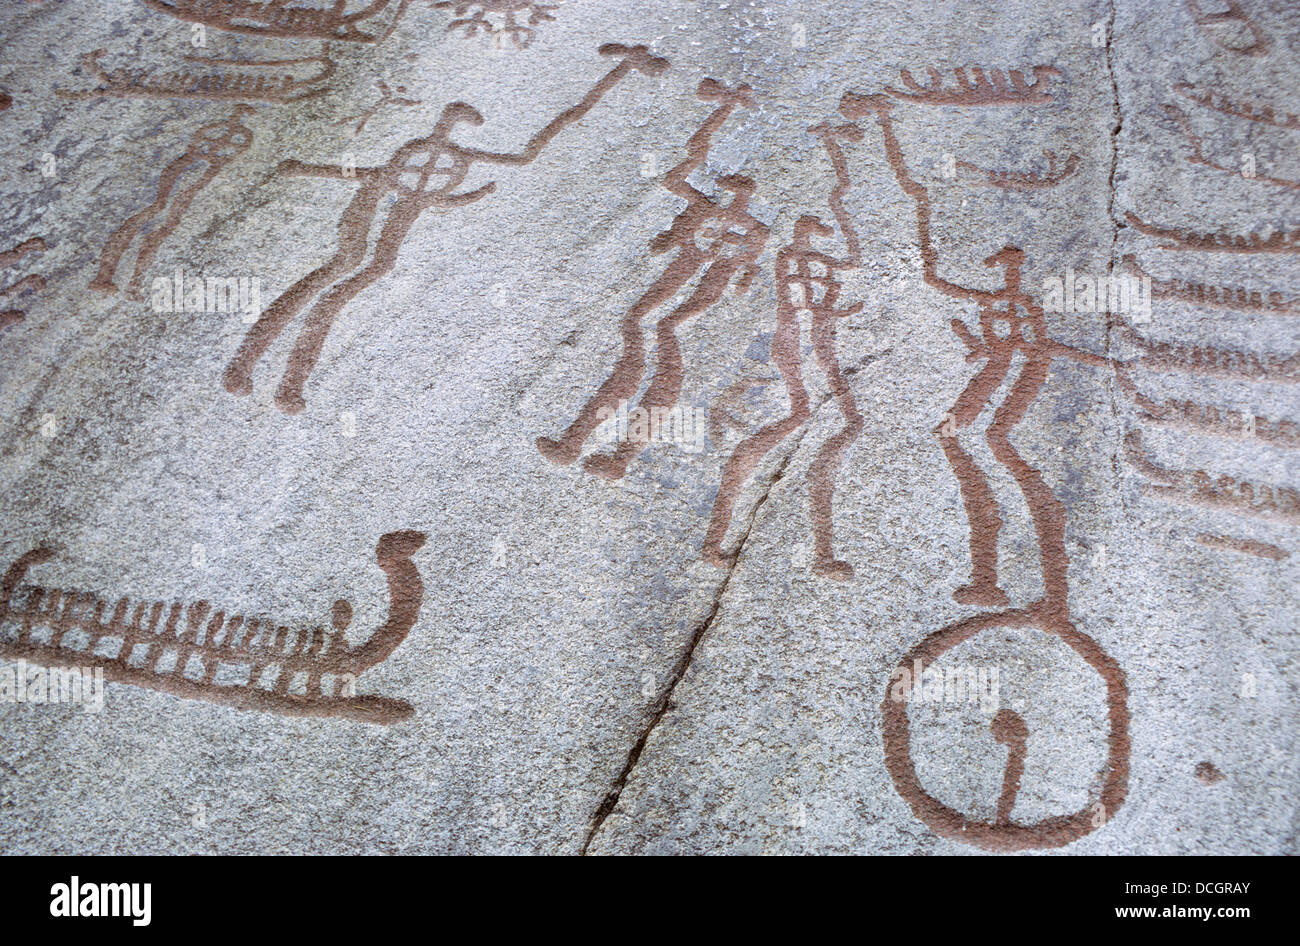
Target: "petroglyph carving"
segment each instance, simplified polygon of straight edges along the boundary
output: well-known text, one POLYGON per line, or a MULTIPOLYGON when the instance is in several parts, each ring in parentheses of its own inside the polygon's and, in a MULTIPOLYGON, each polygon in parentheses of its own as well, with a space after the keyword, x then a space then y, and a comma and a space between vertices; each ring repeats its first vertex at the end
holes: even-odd
POLYGON ((991 724, 991 729, 995 739, 1008 747, 1008 757, 1004 773, 1003 788, 996 810, 996 824, 1003 826, 1010 824, 1010 818, 1021 785, 1028 734, 1028 729, 1022 718, 1012 710, 1003 708, 997 712, 991 724))
MULTIPOLYGON (((1156 485, 1144 485, 1144 491, 1165 500, 1226 510, 1239 514, 1286 521, 1288 491, 1222 477, 1212 483, 1204 471, 1182 476, 1154 464, 1144 452, 1141 433, 1133 430, 1125 441, 1126 458, 1146 477, 1157 481, 1156 485), (1258 508, 1254 502, 1257 495, 1265 498, 1258 508), (1189 480, 1195 490, 1188 492, 1189 480)), ((1121 391, 1138 407, 1140 419, 1148 422, 1220 437, 1251 438, 1280 449, 1300 449, 1300 425, 1290 421, 1278 421, 1189 401, 1169 400, 1161 404, 1141 393, 1125 368, 1116 363, 1116 375, 1121 391)), ((1249 539, 1203 534, 1197 536, 1196 541, 1216 548, 1280 560, 1289 554, 1271 544, 1249 539)))
POLYGON ((1265 381, 1281 384, 1300 384, 1300 352, 1288 356, 1270 355, 1260 356, 1252 353, 1229 349, 1153 341, 1141 335, 1121 317, 1117 317, 1117 325, 1121 327, 1124 337, 1142 352, 1140 363, 1158 370, 1251 381, 1265 381))
POLYGON ((1184 159, 1191 163, 1207 167, 1221 172, 1235 175, 1252 182, 1265 183, 1290 189, 1300 189, 1300 181, 1256 172, 1248 176, 1243 175, 1241 168, 1230 167, 1205 156, 1201 137, 1195 132, 1186 113, 1176 105, 1166 104, 1164 108, 1165 113, 1178 124, 1190 146, 1192 153, 1184 159))
POLYGON ((1004 73, 998 69, 985 70, 979 67, 971 67, 968 76, 966 68, 957 67, 953 71, 956 81, 954 86, 945 87, 944 78, 937 68, 927 69, 931 80, 929 87, 918 83, 907 68, 900 71, 900 80, 907 92, 888 86, 885 91, 894 98, 932 105, 987 106, 1048 104, 1053 101, 1053 95, 1044 90, 1049 78, 1060 76, 1059 70, 1052 66, 1039 65, 1032 67, 1033 81, 1027 81, 1023 71, 1014 70, 1004 73))
POLYGON ((739 402, 743 396, 751 390, 768 386, 777 379, 769 377, 755 375, 746 376, 731 384, 719 395, 715 398, 708 412, 708 426, 709 436, 715 446, 721 444, 724 438, 724 426, 743 432, 749 431, 751 425, 733 413, 740 410, 739 402))
MULTIPOLYGON (((725 205, 689 185, 687 178, 705 163, 712 137, 737 107, 752 107, 751 89, 746 85, 729 88, 711 78, 701 81, 696 95, 718 105, 687 143, 688 158, 667 173, 663 186, 688 202, 669 228, 652 239, 649 250, 656 255, 676 250, 678 255, 625 315, 621 326, 623 351, 612 373, 585 405, 560 438, 538 438, 538 450, 554 464, 574 463, 587 439, 610 411, 635 396, 646 369, 646 354, 641 319, 663 306, 699 274, 699 281, 689 297, 655 323, 659 365, 639 404, 648 411, 672 409, 678 399, 684 376, 682 353, 675 334, 678 327, 716 304, 737 276, 736 292, 745 292, 755 272, 755 261, 767 239, 768 227, 749 213, 749 201, 755 187, 754 180, 737 174, 720 177, 716 184, 732 196, 725 205)), ((612 454, 592 454, 582 464, 588 472, 610 479, 622 478, 631 459, 646 446, 637 439, 620 441, 612 454)))
MULTIPOLYGON (((1141 421, 1218 437, 1248 438, 1277 449, 1300 450, 1300 426, 1291 420, 1277 420, 1186 400, 1173 399, 1160 403, 1142 392, 1132 377, 1131 366, 1140 365, 1160 372, 1261 383, 1300 384, 1300 352, 1290 356, 1262 356, 1231 349, 1151 341, 1138 333, 1121 317, 1116 321, 1123 338, 1142 352, 1134 363, 1112 362, 1120 391, 1136 406, 1141 421)), ((1215 478, 1203 470, 1177 471, 1157 465, 1145 451, 1141 430, 1133 429, 1125 437, 1125 453, 1129 463, 1151 482, 1144 484, 1143 492, 1168 503, 1207 508, 1293 525, 1300 525, 1300 491, 1223 475, 1215 478)), ((1196 541, 1222 549, 1271 558, 1276 546, 1254 540, 1201 535, 1196 541)))
POLYGON ((291 59, 258 61, 203 57, 192 55, 183 57, 186 62, 221 67, 226 71, 182 71, 161 75, 151 75, 148 70, 123 67, 107 70, 98 60, 108 52, 100 48, 82 56, 82 67, 100 83, 95 89, 76 91, 58 89, 57 94, 66 98, 87 99, 106 97, 141 97, 272 103, 296 102, 319 95, 325 91, 324 84, 333 74, 336 67, 326 46, 320 55, 291 59), (282 70, 269 73, 263 70, 282 70))
POLYGON ((418 616, 424 589, 411 557, 426 540, 422 532, 404 531, 385 534, 376 547, 377 562, 388 578, 389 620, 358 645, 349 645, 345 634, 352 617, 352 606, 342 598, 333 605, 332 632, 320 627, 294 629, 271 620, 212 612, 209 602, 134 604, 122 597, 105 620, 106 602, 93 594, 21 584, 28 570, 51 560, 53 553, 49 548, 35 548, 14 561, 0 582, 0 628, 18 625, 0 638, 0 654, 55 666, 74 666, 92 661, 110 680, 155 689, 178 697, 291 716, 333 716, 386 725, 411 716, 412 706, 403 700, 351 692, 355 677, 386 659, 405 639, 418 616))
POLYGON ((530 44, 536 33, 535 27, 543 22, 555 20, 551 12, 559 8, 557 4, 547 4, 526 0, 439 0, 433 6, 452 10, 454 18, 445 29, 449 32, 461 28, 466 38, 473 37, 480 31, 490 36, 495 35, 508 37, 516 47, 524 47, 530 44), (520 18, 526 16, 526 21, 520 23, 520 18))
POLYGON ((412 0, 374 0, 352 13, 346 12, 347 0, 330 0, 327 8, 296 5, 286 0, 141 0, 146 6, 175 18, 220 30, 253 35, 368 43, 379 42, 391 35, 412 0), (396 11, 385 32, 374 34, 361 31, 360 25, 383 14, 390 7, 396 11))
POLYGON ((1139 265, 1135 256, 1130 254, 1124 256, 1124 263, 1134 275, 1150 279, 1152 296, 1159 298, 1170 298, 1197 304, 1239 311, 1248 311, 1283 316, 1300 315, 1300 300, 1287 300, 1277 291, 1266 292, 1241 288, 1198 283, 1174 279, 1164 280, 1154 277, 1139 265))
POLYGON ((1131 429, 1125 437, 1125 451, 1130 463, 1153 483, 1146 484, 1143 491, 1169 502, 1199 506, 1292 525, 1300 525, 1300 492, 1293 488, 1249 481, 1226 475, 1213 476, 1205 470, 1180 471, 1157 465, 1146 452, 1141 431, 1131 429))
MULTIPOLYGON (((1300 426, 1289 420, 1277 420, 1186 399, 1156 400, 1141 391, 1131 371, 1138 366, 1157 372, 1242 382, 1289 385, 1300 383, 1300 352, 1289 355, 1264 355, 1207 345, 1156 341, 1141 334, 1121 316, 1114 321, 1122 339, 1138 351, 1135 361, 1112 362, 1119 390, 1134 405, 1140 422, 1222 438, 1251 439, 1278 450, 1300 449, 1300 426)), ((1291 525, 1300 524, 1300 494, 1293 489, 1225 475, 1215 477, 1203 470, 1179 471, 1157 465, 1145 451, 1142 430, 1134 429, 1125 436, 1125 457, 1146 479, 1142 492, 1167 503, 1204 508, 1291 525)), ((1151 295, 1218 309, 1271 316, 1300 315, 1300 299, 1288 299, 1280 292, 1151 277, 1131 253, 1122 260, 1131 273, 1151 280, 1151 295)), ((1126 222, 1140 232, 1157 240, 1161 250, 1234 254, 1291 254, 1300 252, 1300 230, 1289 232, 1282 228, 1242 235, 1219 232, 1204 232, 1157 225, 1129 211, 1126 222)), ((1287 130, 1300 130, 1300 117, 1248 100, 1231 98, 1183 81, 1174 86, 1176 93, 1201 107, 1258 125, 1287 130)), ((1176 104, 1166 104, 1163 112, 1176 123, 1191 148, 1186 161, 1257 183, 1300 189, 1300 182, 1257 172, 1252 156, 1238 169, 1210 158, 1188 114, 1176 104)), ((1262 34, 1231 0, 1227 0, 1227 12, 1205 16, 1193 0, 1188 5, 1201 26, 1237 25, 1234 42, 1225 29, 1206 30, 1224 49, 1259 56, 1268 48, 1262 34)), ((1249 538, 1200 533, 1195 540, 1206 547, 1280 561, 1289 554, 1275 545, 1249 538)))
POLYGON ((1128 368, 1115 363, 1116 375, 1120 389, 1137 407, 1141 418, 1152 423, 1223 437, 1238 438, 1250 437, 1282 449, 1300 449, 1300 424, 1287 420, 1281 421, 1186 400, 1171 399, 1160 403, 1142 393, 1132 378, 1128 368))
POLYGON ((1254 232, 1244 236, 1219 232, 1199 233, 1191 230, 1162 227, 1143 220, 1131 212, 1126 212, 1127 222, 1141 233, 1163 239, 1158 248, 1179 251, 1199 251, 1243 254, 1266 253, 1300 253, 1300 228, 1287 233, 1279 228, 1266 237, 1254 232))
MULTIPOLYGON (((1025 252, 1010 243, 984 261, 986 266, 1003 269, 1003 286, 993 290, 974 289, 941 277, 931 236, 932 214, 929 191, 910 174, 892 122, 899 100, 936 104, 938 81, 927 96, 904 78, 912 93, 890 90, 889 95, 846 93, 840 110, 852 120, 874 117, 881 129, 886 158, 902 190, 915 204, 924 283, 949 296, 978 304, 978 336, 957 319, 951 325, 974 361, 983 363, 935 432, 958 481, 970 529, 971 581, 953 594, 957 601, 997 609, 955 623, 926 637, 902 659, 894 676, 922 671, 945 653, 979 633, 1007 627, 1033 629, 1059 637, 1099 675, 1105 685, 1108 723, 1106 763, 1098 774, 1099 789, 1093 801, 1077 811, 1026 824, 1013 821, 1029 733, 1023 720, 1015 713, 999 713, 992 722, 993 737, 1008 748, 1002 791, 992 820, 979 820, 942 803, 924 788, 915 770, 906 697, 900 699, 895 685, 887 688, 881 707, 886 766, 899 793, 922 821, 944 837, 998 851, 1062 846, 1098 828, 1122 806, 1127 795, 1130 745, 1125 673, 1092 638, 1076 630, 1069 617, 1064 508, 1036 468, 1017 452, 1010 437, 1040 391, 1054 357, 1071 357, 1089 364, 1106 364, 1107 360, 1047 338, 1044 310, 1020 285, 1025 252), (1011 377, 1015 360, 1020 366, 985 435, 994 457, 1016 482, 1029 510, 1037 540, 1044 596, 1024 609, 1007 609, 1008 597, 998 584, 998 538, 1003 520, 987 477, 959 442, 957 432, 974 424, 1011 377)), ((964 103, 940 100, 938 104, 1007 104, 1004 89, 991 81, 964 103)), ((1021 81, 1015 104, 1040 104, 1051 96, 1036 89, 1029 91, 1021 81)), ((1036 86, 1056 70, 1041 66, 1036 86)))
POLYGON ((1058 169, 1057 164, 1057 156, 1053 151, 1043 150, 1048 163, 1047 170, 1024 172, 988 170, 966 161, 956 161, 956 168, 978 174, 980 178, 976 183, 982 186, 991 186, 1003 189, 1021 191, 1042 189, 1054 187, 1075 174, 1080 164, 1080 157, 1076 154, 1070 154, 1058 169))
POLYGON ((1189 83, 1182 82, 1174 85, 1175 91, 1196 103, 1228 115, 1285 129, 1300 129, 1300 117, 1293 113, 1278 113, 1272 106, 1241 100, 1232 100, 1210 90, 1201 90, 1189 83))
POLYGON ((382 94, 376 104, 357 114, 340 119, 334 124, 344 124, 355 119, 359 119, 353 130, 354 135, 361 133, 370 119, 386 106, 411 107, 423 103, 419 100, 414 100, 395 93, 403 93, 407 91, 405 86, 397 86, 395 90, 389 88, 386 82, 378 79, 377 86, 382 94))
POLYGON ((472 106, 461 102, 447 104, 430 135, 414 139, 401 146, 386 164, 376 167, 348 168, 305 164, 294 159, 280 164, 279 174, 357 181, 359 189, 339 220, 339 246, 332 260, 300 279, 273 302, 250 329, 224 373, 225 390, 240 396, 252 392, 252 369, 297 314, 311 304, 275 396, 276 407, 287 413, 299 413, 305 406, 303 390, 335 319, 351 300, 394 268, 402 245, 413 224, 427 209, 449 210, 484 198, 496 188, 493 181, 467 192, 455 193, 475 164, 518 166, 530 164, 563 129, 583 118, 613 86, 633 70, 656 76, 668 66, 667 61, 651 55, 646 47, 605 44, 599 52, 620 60, 577 104, 561 112, 531 138, 519 153, 494 153, 460 145, 450 138, 456 124, 481 125, 484 117, 472 106), (370 260, 366 258, 371 234, 378 231, 370 260), (398 198, 386 211, 380 206, 390 194, 398 198))
MULTIPOLYGON (((978 290, 956 284, 938 276, 937 255, 931 240, 931 209, 928 191, 911 176, 893 128, 892 104, 887 97, 846 94, 842 110, 849 118, 875 116, 881 127, 887 159, 905 193, 916 203, 924 282, 948 295, 980 304, 979 338, 956 319, 952 328, 969 350, 968 359, 986 362, 953 406, 950 423, 942 423, 935 431, 959 480, 971 530, 972 581, 954 594, 960 603, 1005 607, 1008 598, 997 584, 997 540, 1002 521, 986 477, 958 441, 957 431, 973 424, 1009 375, 1014 356, 1020 351, 1025 360, 1008 398, 998 410, 986 436, 996 458, 1013 473, 1032 509, 1039 509, 1040 544, 1056 546, 1058 530, 1063 530, 1063 510, 1036 472, 1011 446, 1009 435, 1040 390, 1055 350, 1047 338, 1044 311, 1019 285, 1024 251, 1009 245, 984 261, 986 266, 1004 269, 1004 285, 1000 290, 978 290)), ((1054 600, 1065 593, 1064 559, 1049 562, 1046 549, 1042 549, 1048 596, 1054 600)))
POLYGON ((900 660, 881 706, 886 765, 896 788, 919 819, 942 837, 994 851, 1061 847, 1097 829, 1123 805, 1127 796, 1130 744, 1126 678, 1122 669, 1092 638, 1076 630, 1062 611, 1044 607, 1045 601, 1025 609, 980 614, 947 627, 926 638, 900 660), (928 793, 918 777, 911 753, 910 724, 905 693, 899 693, 898 673, 922 672, 944 654, 984 631, 995 632, 1007 628, 1037 630, 1059 637, 1099 675, 1105 685, 1108 723, 1107 754, 1095 800, 1072 814, 1048 817, 1029 825, 1011 820, 1027 749, 1028 730, 1020 716, 1003 709, 994 717, 991 727, 995 739, 1009 748, 995 817, 981 821, 950 807, 928 793))
MULTIPOLYGON (((45 287, 45 280, 41 275, 30 274, 0 288, 0 301, 4 302, 27 292, 39 291, 45 287)), ((45 251, 47 247, 43 239, 37 237, 26 240, 9 250, 0 252, 0 268, 7 268, 19 262, 30 252, 45 251)), ((0 311, 0 329, 21 322, 25 319, 25 312, 16 308, 7 308, 0 311)))
POLYGON ((831 238, 835 232, 816 216, 804 215, 795 224, 793 241, 776 253, 777 327, 772 344, 772 356, 784 380, 790 412, 738 444, 726 464, 703 548, 705 560, 722 567, 734 561, 734 553, 724 553, 721 547, 731 520, 734 504, 745 482, 765 455, 811 419, 809 395, 802 378, 799 312, 806 309, 811 315, 811 339, 818 362, 844 420, 844 427, 823 445, 809 468, 809 490, 814 541, 813 572, 841 580, 851 578, 854 570, 848 563, 835 558, 833 550, 833 480, 843 455, 862 430, 863 420, 838 363, 835 332, 837 320, 860 311, 861 304, 845 307, 837 304, 842 286, 836 274, 862 266, 859 238, 841 200, 850 183, 840 140, 859 141, 863 134, 858 126, 821 124, 809 130, 820 137, 836 173, 836 182, 828 200, 848 252, 843 260, 814 249, 811 237, 831 238))
MULTIPOLYGON (((1206 533, 1201 533, 1196 536, 1197 543, 1216 549, 1231 551, 1277 561, 1282 561, 1289 557, 1290 553, 1273 544, 1254 540, 1206 533)), ((1202 766, 1209 763, 1201 763, 1202 766)))
POLYGON ((1244 14, 1236 0, 1221 0, 1226 10, 1213 13, 1205 13, 1199 0, 1186 0, 1187 7, 1197 25, 1220 47, 1235 53, 1254 56, 1265 55, 1271 45, 1264 33, 1244 14))
POLYGON ((132 298, 143 298, 142 287, 145 274, 161 244, 172 234, 194 199, 225 167, 245 152, 252 143, 252 133, 241 121, 254 110, 249 106, 239 105, 225 121, 206 123, 192 134, 184 152, 163 170, 153 202, 126 219, 107 241, 102 254, 98 273, 90 287, 110 294, 118 291, 114 278, 124 254, 146 225, 155 224, 141 241, 127 291, 132 298))

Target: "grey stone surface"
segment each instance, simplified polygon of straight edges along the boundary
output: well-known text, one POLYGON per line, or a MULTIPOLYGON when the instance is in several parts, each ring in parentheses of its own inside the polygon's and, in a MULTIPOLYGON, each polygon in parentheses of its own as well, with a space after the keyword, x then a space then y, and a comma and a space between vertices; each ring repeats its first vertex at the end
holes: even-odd
MULTIPOLYGON (((1297 530, 1300 526, 1300 118, 1300 9, 1281 0, 1240 1, 1239 19, 1199 24, 1188 2, 720 2, 394 3, 327 38, 233 31, 267 6, 173 1, 46 2, 0 10, 1 250, 44 240, 0 271, 0 286, 41 275, 0 301, 17 315, 0 328, 0 560, 52 549, 24 581, 147 602, 197 602, 294 627, 327 626, 335 598, 352 602, 351 643, 385 622, 388 596, 375 542, 398 529, 426 535, 412 560, 424 583, 418 618, 391 656, 359 675, 355 691, 410 703, 410 715, 389 725, 221 705, 176 690, 108 681, 103 709, 0 701, 0 849, 7 853, 962 853, 1023 848, 1072 853, 1297 853, 1297 530), (679 404, 709 420, 703 444, 650 443, 616 480, 546 459, 535 441, 560 435, 617 364, 623 316, 683 251, 650 251, 686 203, 664 181, 717 103, 696 95, 702 81, 752 86, 752 105, 729 114, 688 183, 724 204, 726 174, 753 179, 752 218, 771 229, 753 274, 677 329, 684 360, 679 404), (224 383, 249 326, 240 312, 158 312, 154 280, 185 274, 259 279, 262 311, 335 254, 367 175, 463 101, 483 115, 451 132, 461 147, 514 154, 615 67, 603 43, 643 44, 669 68, 626 73, 527 162, 476 163, 457 193, 496 183, 480 200, 419 215, 387 271, 343 305, 304 386, 302 411, 275 395, 304 316, 299 315, 256 363, 244 397, 224 383), (1047 312, 1047 338, 1094 358, 1057 357, 1008 438, 1060 505, 1068 590, 1056 600, 1041 567, 1044 519, 985 435, 1027 354, 958 440, 987 474, 1002 524, 997 576, 1008 605, 955 601, 973 566, 964 496, 937 433, 980 367, 951 325, 979 334, 978 300, 941 291, 937 280, 992 293, 1004 271, 983 261, 1010 244, 1024 251, 1023 289, 1040 304, 1046 278, 1120 273, 1131 255, 1160 289, 1148 313, 1047 312), (844 212, 861 242, 861 266, 846 271, 832 349, 863 423, 832 473, 834 553, 854 569, 847 581, 818 573, 809 483, 844 422, 803 314, 800 353, 811 418, 766 454, 737 493, 721 567, 702 552, 735 447, 789 410, 778 359, 778 257, 806 213, 832 226, 815 248, 843 260, 847 238, 829 202, 837 172, 812 125, 854 122, 861 140, 843 140, 844 212), (937 659, 935 666, 998 672, 997 703, 912 703, 910 754, 925 792, 972 823, 965 838, 918 814, 889 768, 882 708, 896 667, 930 634, 983 613, 1027 608, 1045 596, 1122 671, 1129 730, 1120 805, 1106 810, 1108 691, 1102 677, 1042 621, 989 627, 937 659), (124 222, 147 206, 200 126, 229 119, 238 108, 251 142, 179 207, 132 299, 126 285, 147 228, 129 244, 110 293, 91 287, 124 222), (933 80, 1029 78, 1037 65, 1048 102, 928 104, 893 95, 887 120, 912 178, 928 194, 936 273, 927 281, 914 194, 902 188, 878 115, 842 113, 846 93, 877 95, 933 80), (293 102, 178 83, 151 96, 135 94, 170 73, 311 75, 330 69, 293 102), (1027 726, 1023 773, 1009 816, 997 814, 1010 752, 989 727, 999 707, 1027 726), (1172 248, 1150 228, 1261 237, 1236 249, 1172 248), (1188 282, 1280 293, 1284 302, 1199 298, 1188 282), (1218 477, 1278 487, 1273 500, 1232 501, 1218 477), (287 161, 359 169, 333 179, 284 173, 287 161), (1086 829, 1056 837, 1049 819, 1082 812, 1086 829), (120 94, 84 58, 97 49, 120 94)), ((661 354, 654 325, 697 286, 699 275, 644 318, 647 386, 661 354)), ((16 671, 23 622, 12 612, 0 624, 0 670, 16 671)))

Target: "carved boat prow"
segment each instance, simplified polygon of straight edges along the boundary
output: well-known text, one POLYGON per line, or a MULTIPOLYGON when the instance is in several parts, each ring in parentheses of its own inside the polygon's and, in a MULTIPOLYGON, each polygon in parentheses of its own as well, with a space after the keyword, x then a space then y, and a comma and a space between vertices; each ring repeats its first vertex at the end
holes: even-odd
POLYGON ((379 541, 376 551, 378 566, 387 574, 390 608, 388 620, 363 643, 348 652, 346 672, 357 674, 385 660, 404 640, 416 621, 423 596, 423 583, 410 557, 426 542, 424 534, 413 531, 387 533, 379 541))
POLYGON ((207 600, 192 605, 119 601, 105 620, 106 602, 91 594, 22 584, 27 572, 54 557, 51 548, 33 548, 14 561, 0 580, 0 655, 52 666, 91 666, 103 669, 105 679, 154 689, 180 697, 291 716, 334 716, 386 725, 409 717, 414 710, 408 702, 375 695, 356 695, 352 690, 358 675, 388 658, 407 637, 418 616, 424 587, 411 557, 424 543, 425 535, 410 530, 384 534, 376 548, 377 563, 387 576, 390 601, 388 619, 363 642, 351 646, 344 635, 353 615, 351 605, 342 598, 334 604, 331 632, 319 627, 293 629, 269 620, 213 612, 207 600))

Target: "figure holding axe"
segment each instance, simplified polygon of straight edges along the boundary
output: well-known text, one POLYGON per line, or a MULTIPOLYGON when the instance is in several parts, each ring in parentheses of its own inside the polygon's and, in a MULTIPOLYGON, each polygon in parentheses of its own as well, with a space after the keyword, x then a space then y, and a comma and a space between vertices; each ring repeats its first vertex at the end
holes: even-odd
POLYGON ((519 153, 496 153, 463 146, 451 139, 456 124, 482 125, 484 118, 473 106, 458 101, 445 106, 431 134, 403 144, 385 165, 363 168, 311 165, 292 160, 280 164, 281 173, 358 181, 360 188, 340 218, 338 248, 333 258, 295 283, 273 302, 250 329, 224 373, 225 389, 240 396, 252 392, 252 368, 295 316, 311 303, 275 397, 276 406, 286 413, 300 413, 305 406, 303 388, 320 355, 326 337, 341 310, 361 292, 394 269, 400 248, 417 219, 429 208, 447 210, 479 200, 495 190, 495 181, 466 192, 457 192, 474 164, 525 165, 533 161, 560 131, 584 117, 611 88, 633 69, 654 77, 668 67, 667 60, 651 55, 646 47, 605 44, 600 53, 620 60, 577 104, 561 112, 531 138, 519 153), (368 251, 370 236, 378 229, 373 251, 368 251))
MULTIPOLYGON (((651 413, 672 409, 680 394, 684 374, 681 350, 675 332, 680 325, 716 304, 739 272, 735 291, 745 292, 756 271, 755 260, 767 241, 768 227, 750 214, 748 207, 756 183, 748 177, 731 174, 717 178, 720 189, 732 195, 724 205, 692 186, 686 179, 705 163, 713 135, 737 107, 753 107, 750 86, 742 84, 731 88, 706 77, 696 91, 700 99, 719 103, 687 143, 688 158, 667 173, 663 186, 688 202, 669 228, 650 241, 650 252, 657 255, 676 249, 679 254, 625 315, 621 326, 623 351, 610 377, 586 403, 575 420, 559 438, 538 438, 538 450, 552 463, 567 464, 576 460, 586 440, 617 405, 635 395, 646 370, 645 340, 640 320, 673 298, 692 279, 703 272, 691 296, 659 320, 655 327, 658 352, 657 369, 639 404, 651 413)), ((591 455, 582 464, 587 471, 611 480, 622 478, 631 459, 645 446, 642 440, 630 438, 620 442, 611 455, 591 455)))

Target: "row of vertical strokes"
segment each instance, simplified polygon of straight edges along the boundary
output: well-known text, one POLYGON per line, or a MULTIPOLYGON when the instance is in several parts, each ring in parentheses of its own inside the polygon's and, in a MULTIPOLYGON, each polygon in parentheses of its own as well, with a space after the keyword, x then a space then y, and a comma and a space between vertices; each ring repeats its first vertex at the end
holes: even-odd
POLYGON ((335 656, 347 649, 341 631, 329 635, 320 627, 301 633, 268 621, 236 615, 226 620, 224 610, 213 613, 200 642, 200 631, 211 604, 203 600, 190 605, 183 632, 178 631, 185 605, 176 601, 169 607, 163 602, 137 604, 129 621, 125 620, 131 607, 128 598, 119 600, 106 624, 100 622, 107 603, 90 594, 28 587, 29 599, 23 608, 0 606, 0 622, 14 616, 20 621, 19 643, 29 640, 34 627, 47 623, 53 628, 49 646, 59 648, 69 631, 82 630, 91 636, 84 653, 91 654, 102 638, 122 637, 122 645, 114 661, 127 662, 138 644, 146 647, 144 669, 160 674, 157 664, 170 645, 177 648, 177 659, 171 672, 182 672, 194 654, 207 658, 202 683, 211 684, 221 658, 251 664, 250 685, 254 685, 269 664, 283 664, 274 691, 287 692, 293 670, 303 669, 309 672, 308 690, 318 692, 321 654, 335 656), (156 631, 165 609, 168 613, 161 632, 156 631), (286 652, 292 634, 294 646, 286 652))

